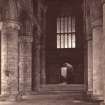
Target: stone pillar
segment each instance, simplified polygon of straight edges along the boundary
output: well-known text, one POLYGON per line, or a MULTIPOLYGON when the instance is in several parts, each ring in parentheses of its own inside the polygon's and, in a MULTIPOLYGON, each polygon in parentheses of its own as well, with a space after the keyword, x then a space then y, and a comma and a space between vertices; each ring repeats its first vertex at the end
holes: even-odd
POLYGON ((46 54, 45 56, 46 52, 45 45, 46 47, 45 43, 46 45, 45 41, 46 43, 46 8, 44 5, 43 9, 42 18, 42 24, 41 22, 42 26, 42 28, 43 32, 42 30, 41 41, 41 72, 40 76, 41 74, 40 79, 41 85, 45 85, 46 83, 46 54))
POLYGON ((85 0, 84 3, 85 7, 84 5, 85 9, 85 13, 83 14, 85 14, 84 18, 85 18, 86 25, 85 29, 86 28, 85 32, 86 32, 87 48, 87 72, 86 73, 88 82, 87 83, 87 94, 90 98, 93 92, 93 50, 92 41, 93 43, 92 34, 91 23, 91 19, 90 10, 91 12, 90 8, 91 0, 85 0))
POLYGON ((41 67, 40 62, 40 48, 41 50, 40 41, 40 30, 39 32, 37 28, 39 27, 35 26, 34 25, 34 29, 33 42, 33 90, 35 91, 39 91, 40 89, 40 65, 41 67))
POLYGON ((92 41, 93 51, 93 98, 101 100, 103 99, 103 91, 102 86, 103 88, 102 77, 102 73, 103 75, 101 65, 102 61, 101 56, 102 58, 101 54, 102 56, 101 52, 102 54, 102 40, 101 42, 102 38, 102 8, 101 1, 99 0, 92 0, 90 5, 91 7, 91 11, 90 9, 91 15, 91 21, 92 31, 92 35, 93 43, 92 41))
POLYGON ((103 81, 102 74, 103 74, 102 71, 101 65, 102 61, 101 57, 102 49, 102 42, 101 44, 102 38, 102 19, 97 20, 95 21, 93 27, 94 25, 93 29, 92 33, 93 31, 93 97, 95 97, 97 99, 101 99, 102 101, 103 97, 103 86, 102 79, 103 81))
POLYGON ((1 94, 3 95, 7 94, 10 95, 14 94, 18 94, 18 32, 19 26, 16 22, 12 21, 13 22, 9 21, 8 22, 4 22, 3 27, 3 29, 1 33, 1 94))
POLYGON ((24 94, 29 94, 32 90, 32 43, 33 39, 32 36, 20 36, 19 39, 20 40, 19 43, 19 91, 23 93, 24 94))
MULTIPOLYGON (((24 20, 22 20, 20 33, 19 38, 19 91, 24 94, 30 94, 30 93, 32 90, 32 46, 33 36, 31 35, 33 35, 32 31, 33 33, 32 21, 26 17, 24 20)), ((28 13, 27 10, 26 12, 28 13)))
POLYGON ((33 48, 33 56, 34 56, 33 60, 34 58, 33 63, 33 73, 34 71, 33 79, 34 83, 33 81, 33 90, 38 91, 40 91, 41 80, 41 76, 42 72, 45 73, 42 71, 44 71, 44 67, 43 70, 42 69, 41 71, 41 66, 45 67, 44 66, 44 62, 43 61, 42 62, 43 58, 41 58, 41 55, 45 54, 43 52, 41 52, 41 39, 43 31, 42 25, 43 23, 42 24, 42 19, 43 7, 42 9, 43 5, 43 2, 40 0, 39 0, 37 6, 38 4, 38 9, 37 16, 38 20, 35 25, 34 28, 34 33, 33 37, 34 35, 33 39, 34 37, 33 41, 34 39, 33 48), (42 53, 43 53, 44 54, 40 54, 42 53))
POLYGON ((92 38, 88 39, 88 95, 92 95, 93 91, 93 51, 92 42, 92 38))
POLYGON ((102 42, 103 47, 102 45, 103 51, 102 56, 102 60, 103 64, 102 62, 103 72, 103 81, 104 87, 103 85, 104 89, 104 104, 101 105, 105 105, 105 0, 101 0, 103 5, 102 4, 103 8, 103 36, 102 40, 103 44, 102 42))
POLYGON ((3 95, 7 95, 11 96, 8 98, 11 100, 15 100, 17 96, 18 93, 19 95, 19 81, 18 76, 19 78, 18 70, 19 72, 18 63, 18 59, 19 61, 18 56, 18 32, 20 28, 20 26, 18 22, 18 14, 16 2, 15 0, 8 0, 8 5, 6 7, 5 15, 3 23, 3 28, 1 32, 1 94, 3 95))
MULTIPOLYGON (((46 72, 45 69, 46 71, 45 62, 46 62, 45 59, 45 41, 43 41, 41 48, 41 70, 40 79, 41 85, 45 85, 46 83, 46 72)), ((45 40, 44 38, 43 40, 45 40)))

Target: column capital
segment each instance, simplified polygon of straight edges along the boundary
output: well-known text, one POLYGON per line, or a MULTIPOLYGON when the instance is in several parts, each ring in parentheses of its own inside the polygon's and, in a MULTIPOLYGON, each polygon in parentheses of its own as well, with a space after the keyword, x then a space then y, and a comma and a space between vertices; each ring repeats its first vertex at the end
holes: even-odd
POLYGON ((3 22, 3 28, 9 29, 20 30, 20 26, 19 22, 12 20, 7 20, 3 22))
POLYGON ((103 22, 102 24, 102 18, 101 18, 99 19, 98 19, 94 21, 93 21, 91 25, 92 25, 92 29, 98 27, 102 27, 103 22))

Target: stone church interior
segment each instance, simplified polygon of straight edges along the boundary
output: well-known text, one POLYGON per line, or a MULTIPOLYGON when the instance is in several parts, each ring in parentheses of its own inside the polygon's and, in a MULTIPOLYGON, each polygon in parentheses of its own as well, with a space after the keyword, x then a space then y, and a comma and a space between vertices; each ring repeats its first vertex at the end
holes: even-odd
POLYGON ((21 97, 30 94, 40 93, 43 91, 48 92, 51 88, 53 92, 56 88, 59 91, 64 91, 60 88, 70 91, 72 90, 71 87, 77 90, 82 89, 83 94, 90 99, 97 100, 101 100, 104 105, 105 99, 105 74, 105 54, 104 56, 105 50, 105 10, 105 0, 0 0, 0 43, 1 41, 0 52, 1 56, 0 65, 1 69, 0 70, 0 91, 1 97, 5 96, 9 99, 14 98, 16 99, 17 96, 21 97))

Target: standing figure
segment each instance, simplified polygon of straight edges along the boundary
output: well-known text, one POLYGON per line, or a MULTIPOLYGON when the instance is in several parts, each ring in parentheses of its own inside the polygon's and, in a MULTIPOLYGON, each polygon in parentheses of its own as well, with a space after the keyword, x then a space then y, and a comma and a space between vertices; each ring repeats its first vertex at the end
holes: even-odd
POLYGON ((72 74, 73 70, 73 66, 69 63, 68 62, 64 63, 62 68, 61 69, 61 82, 64 83, 70 83, 71 81, 72 74))

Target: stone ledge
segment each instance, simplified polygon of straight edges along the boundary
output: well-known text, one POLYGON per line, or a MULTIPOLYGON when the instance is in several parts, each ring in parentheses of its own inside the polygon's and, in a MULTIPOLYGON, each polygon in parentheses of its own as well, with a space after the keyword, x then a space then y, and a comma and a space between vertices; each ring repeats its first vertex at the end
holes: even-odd
POLYGON ((33 37, 31 36, 20 36, 19 38, 19 42, 24 42, 22 43, 27 42, 33 42, 33 37))

